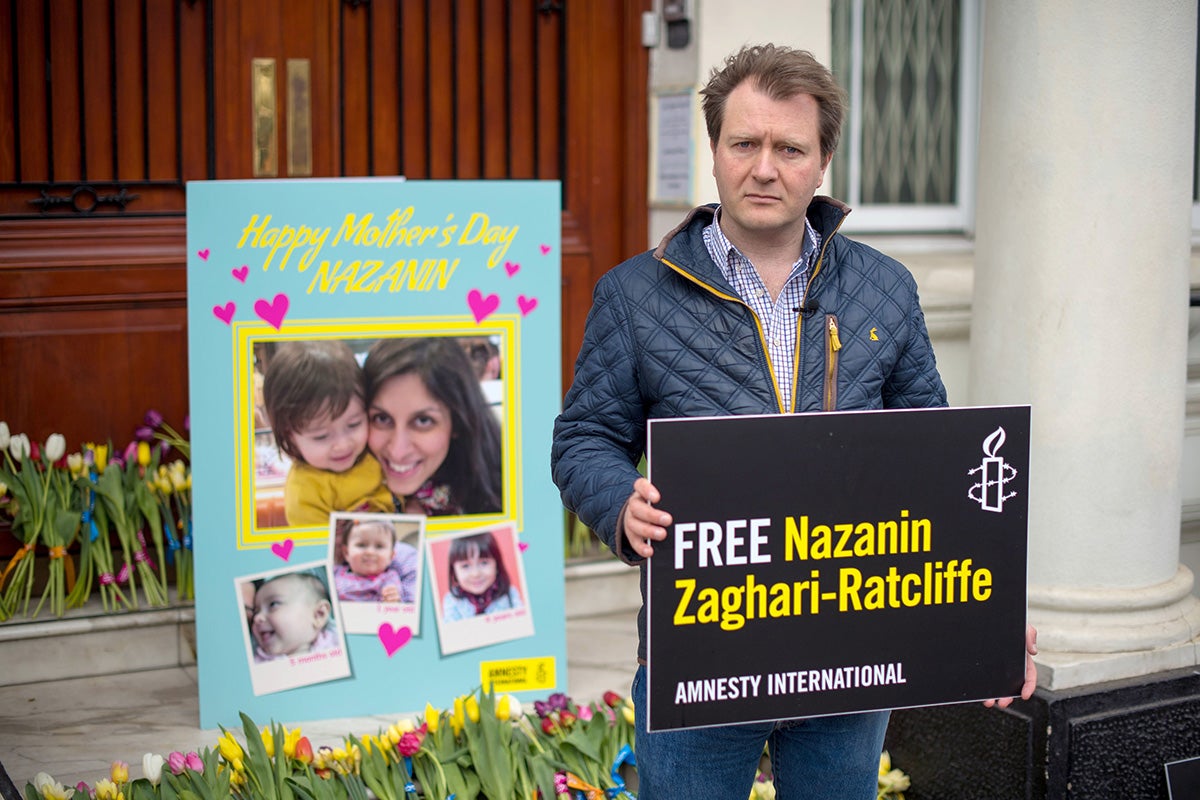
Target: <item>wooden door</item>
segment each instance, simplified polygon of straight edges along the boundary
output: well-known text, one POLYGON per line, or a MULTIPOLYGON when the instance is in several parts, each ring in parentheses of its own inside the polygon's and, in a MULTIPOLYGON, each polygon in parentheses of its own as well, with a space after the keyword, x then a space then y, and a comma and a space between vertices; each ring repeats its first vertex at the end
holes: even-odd
POLYGON ((613 264, 646 245, 646 52, 640 45, 640 16, 652 0, 147 0, 0 0, 0 418, 37 440, 61 431, 73 450, 84 440, 127 442, 147 409, 156 408, 178 427, 187 413, 185 187, 188 180, 250 178, 263 168, 262 145, 274 136, 276 176, 298 175, 288 154, 289 108, 308 108, 308 170, 314 176, 405 175, 414 179, 557 179, 563 182, 563 375, 568 382, 595 280, 613 264), (253 123, 267 108, 255 105, 251 76, 257 59, 274 60, 274 125, 269 135, 253 123), (290 61, 307 70, 307 82, 288 80, 290 61))

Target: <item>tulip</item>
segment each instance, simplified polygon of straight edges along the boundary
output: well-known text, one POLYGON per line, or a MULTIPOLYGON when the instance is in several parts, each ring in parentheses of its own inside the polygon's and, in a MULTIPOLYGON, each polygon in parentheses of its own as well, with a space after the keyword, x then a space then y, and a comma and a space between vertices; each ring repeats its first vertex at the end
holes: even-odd
POLYGON ((202 759, 194 750, 185 755, 185 767, 189 770, 202 773, 204 770, 204 764, 202 759))
POLYGON ((2 481, 0 481, 0 498, 3 498, 7 493, 8 488, 6 484, 2 481))
POLYGON ((66 441, 64 435, 57 433, 53 433, 47 438, 44 448, 44 453, 46 458, 49 463, 53 463, 62 458, 65 453, 66 447, 66 441))
POLYGON ((84 456, 81 453, 77 452, 67 456, 67 465, 71 475, 76 478, 83 473, 85 468, 84 456))
POLYGON ((172 774, 179 775, 183 773, 186 768, 186 756, 180 751, 173 751, 168 754, 166 763, 172 774))
POLYGON ((592 706, 589 705, 578 708, 578 718, 582 721, 586 722, 591 720, 593 716, 593 711, 592 706))
POLYGON ((119 760, 112 762, 110 770, 110 776, 112 781, 117 784, 127 783, 129 780, 129 767, 128 763, 119 760))
POLYGON ((562 710, 559 715, 559 719, 560 723, 564 729, 571 729, 578 718, 575 714, 566 710, 562 710))
POLYGON ((612 708, 618 707, 622 702, 622 696, 612 690, 604 692, 603 696, 603 700, 605 704, 612 708))
POLYGON ((440 712, 427 702, 425 709, 424 720, 428 730, 433 733, 437 732, 440 721, 440 712))
POLYGON ((143 755, 142 763, 143 775, 152 785, 157 786, 160 782, 164 759, 161 755, 151 753, 147 753, 143 755))
POLYGON ((285 737, 283 747, 283 751, 286 757, 291 758, 295 758, 295 749, 298 742, 302 736, 302 732, 299 728, 289 731, 285 727, 285 737))
POLYGON ((123 452, 122 458, 124 463, 128 463, 133 461, 136 459, 137 451, 137 441, 130 441, 123 452))
MULTIPOLYGON (((38 791, 40 793, 44 792, 44 787, 53 786, 57 781, 46 772, 38 772, 31 782, 38 791)), ((4 432, 7 433, 7 427, 5 423, 0 423, 5 425, 4 432)))
POLYGON ((150 409, 145 413, 144 420, 145 425, 151 428, 156 428, 162 425, 164 418, 161 413, 154 409, 150 409))
POLYGON ((509 719, 512 721, 517 721, 521 719, 523 715, 523 708, 519 699, 512 695, 508 695, 504 696, 509 699, 509 719))
POLYGON ((272 733, 269 727, 263 727, 261 731, 261 739, 268 758, 274 758, 274 741, 272 733))
POLYGON ((10 443, 11 435, 8 424, 4 421, 0 421, 0 450, 7 449, 10 443))
POLYGON ((456 737, 461 733, 465 724, 464 719, 464 697, 457 697, 454 702, 453 712, 450 715, 450 721, 452 729, 456 737))
POLYGON ((402 735, 397 745, 397 750, 402 756, 411 757, 415 755, 420 749, 423 738, 423 732, 410 731, 402 735))
POLYGON ((144 467, 148 466, 151 460, 151 450, 149 444, 145 442, 138 442, 136 453, 137 462, 140 466, 144 467))
POLYGON ((635 712, 633 707, 627 704, 623 704, 621 707, 622 714, 626 722, 631 725, 635 724, 635 712))
POLYGON ((96 445, 94 449, 94 464, 98 472, 103 472, 107 466, 108 452, 108 445, 96 445))
POLYGON ((134 437, 137 441, 145 443, 148 442, 154 438, 154 433, 153 429, 147 426, 140 426, 135 429, 134 437))
POLYGON ((555 721, 553 717, 548 716, 541 719, 541 728, 544 733, 548 735, 552 735, 559 731, 557 722, 555 721))
POLYGON ((226 761, 231 763, 242 758, 242 749, 240 745, 230 732, 226 731, 218 740, 218 749, 221 755, 226 761))
POLYGON ((76 784, 75 789, 77 791, 90 796, 90 790, 85 781, 80 781, 76 784))
POLYGON ((14 460, 19 461, 30 455, 31 450, 28 438, 24 433, 11 436, 9 444, 9 452, 14 460))
POLYGON ((464 708, 468 719, 474 723, 480 722, 480 709, 477 697, 473 694, 467 697, 464 704, 464 708))
POLYGON ((95 787, 95 792, 96 800, 117 800, 118 791, 115 783, 111 779, 103 778, 96 782, 95 787))
POLYGON ((301 736, 297 741, 295 746, 294 753, 295 759, 303 764, 308 764, 313 762, 314 758, 313 748, 309 739, 305 736, 301 736))
POLYGON ((501 697, 497 702, 495 708, 495 714, 498 719, 503 721, 510 719, 510 712, 511 696, 506 694, 501 697))

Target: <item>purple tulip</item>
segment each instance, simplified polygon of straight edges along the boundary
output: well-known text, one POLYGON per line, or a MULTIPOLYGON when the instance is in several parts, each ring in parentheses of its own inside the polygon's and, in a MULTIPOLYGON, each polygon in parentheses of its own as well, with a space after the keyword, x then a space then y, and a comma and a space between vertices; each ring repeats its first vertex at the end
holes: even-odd
POLYGON ((146 412, 144 419, 145 425, 151 428, 157 428, 163 424, 164 418, 156 409, 151 409, 146 412))
POLYGON ((135 431, 135 440, 147 442, 151 441, 154 437, 154 431, 152 427, 146 426, 139 426, 135 431))

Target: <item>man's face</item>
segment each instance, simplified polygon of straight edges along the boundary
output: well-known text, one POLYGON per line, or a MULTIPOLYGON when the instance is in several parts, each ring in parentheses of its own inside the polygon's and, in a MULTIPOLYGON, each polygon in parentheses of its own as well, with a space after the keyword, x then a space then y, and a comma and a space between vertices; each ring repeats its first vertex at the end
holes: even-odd
POLYGON ((713 172, 722 206, 720 227, 738 248, 789 244, 803 235, 805 213, 828 165, 821 157, 819 129, 819 106, 811 95, 801 94, 786 100, 772 100, 749 82, 744 82, 734 89, 727 99, 719 138, 711 144, 714 162, 713 172))

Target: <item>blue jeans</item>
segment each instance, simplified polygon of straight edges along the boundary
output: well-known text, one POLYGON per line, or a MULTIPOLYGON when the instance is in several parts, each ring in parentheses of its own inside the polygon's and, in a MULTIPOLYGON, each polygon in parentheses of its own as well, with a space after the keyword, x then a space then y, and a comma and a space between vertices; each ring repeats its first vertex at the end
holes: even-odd
POLYGON ((644 728, 646 705, 645 667, 638 667, 632 686, 637 725, 635 746, 638 778, 637 800, 674 800, 707 797, 741 800, 749 795, 764 748, 769 745, 778 800, 875 800, 880 757, 890 712, 884 711, 695 729, 647 733, 644 728))

